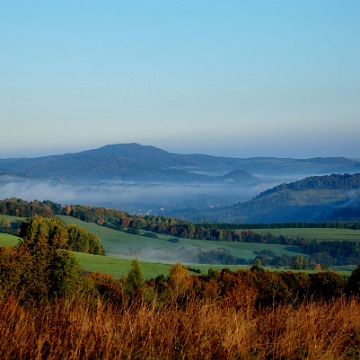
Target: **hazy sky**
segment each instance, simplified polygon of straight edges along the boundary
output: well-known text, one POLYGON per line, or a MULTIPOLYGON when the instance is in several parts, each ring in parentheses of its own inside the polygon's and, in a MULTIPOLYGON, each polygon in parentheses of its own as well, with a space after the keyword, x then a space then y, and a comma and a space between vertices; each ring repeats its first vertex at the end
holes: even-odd
POLYGON ((360 157, 360 0, 239 1, 214 0, 164 1, 151 0, 135 1, 78 1, 54 0, 34 1, 0 0, 0 123, 1 127, 0 158, 57 154, 95 148, 107 144, 135 142, 159 147, 172 152, 186 153, 197 152, 236 157, 266 156, 289 157, 337 156, 360 157))

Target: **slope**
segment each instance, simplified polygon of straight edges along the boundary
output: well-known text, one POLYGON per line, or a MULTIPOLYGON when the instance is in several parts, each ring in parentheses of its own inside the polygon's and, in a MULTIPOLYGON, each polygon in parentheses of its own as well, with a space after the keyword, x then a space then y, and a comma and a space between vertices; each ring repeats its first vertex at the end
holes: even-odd
POLYGON ((308 221, 319 221, 334 220, 334 214, 341 209, 351 206, 358 206, 360 194, 360 172, 352 175, 348 174, 341 175, 336 174, 321 176, 314 176, 298 181, 287 184, 282 184, 273 188, 263 192, 248 202, 239 203, 221 210, 214 210, 210 212, 202 213, 203 219, 219 222, 269 222, 308 221))

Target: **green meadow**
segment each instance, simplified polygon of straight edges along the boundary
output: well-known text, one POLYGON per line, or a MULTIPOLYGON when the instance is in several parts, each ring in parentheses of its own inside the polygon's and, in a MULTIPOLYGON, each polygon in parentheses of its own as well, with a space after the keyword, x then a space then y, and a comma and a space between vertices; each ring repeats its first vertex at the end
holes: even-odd
MULTIPOLYGON (((99 256, 74 252, 74 254, 79 261, 82 268, 90 272, 99 271, 110 274, 117 278, 127 274, 130 269, 132 259, 138 258, 140 262, 146 279, 154 278, 160 274, 168 275, 169 269, 178 260, 169 261, 162 259, 156 259, 144 256, 140 257, 135 255, 138 249, 145 250, 145 253, 159 249, 164 249, 176 251, 184 247, 189 250, 206 249, 225 249, 230 250, 233 256, 249 260, 253 260, 261 250, 269 249, 276 255, 286 254, 292 256, 296 254, 296 247, 281 245, 209 241, 201 240, 181 239, 176 243, 169 242, 170 236, 158 234, 160 238, 156 239, 115 230, 92 223, 87 223, 69 216, 61 216, 62 220, 69 224, 73 224, 83 227, 87 230, 98 235, 108 256, 99 256)), ((270 232, 276 235, 290 236, 334 240, 350 240, 355 241, 360 240, 360 231, 344 229, 300 229, 256 229, 252 231, 263 233, 270 232)), ((192 268, 198 269, 205 275, 210 268, 219 270, 226 267, 232 270, 249 268, 249 266, 198 264, 182 262, 192 268)), ((19 238, 12 235, 0 233, 0 246, 11 245, 16 245, 19 238)), ((343 267, 338 269, 343 275, 349 275, 354 267, 343 267)), ((14 222, 15 217, 0 215, 0 219, 6 218, 14 222)))
MULTIPOLYGON (((128 258, 123 258, 115 255, 111 256, 101 256, 82 253, 77 252, 73 252, 74 255, 79 261, 81 268, 87 271, 93 272, 98 271, 110 274, 116 278, 121 278, 122 276, 126 276, 131 267, 131 263, 132 259, 128 258)), ((169 274, 169 268, 174 264, 169 264, 140 261, 141 266, 145 279, 150 279, 162 274, 166 276, 169 274)), ((16 236, 2 233, 0 233, 0 246, 16 245, 20 239, 16 236)), ((211 268, 221 270, 223 266, 200 265, 196 264, 189 267, 192 267, 198 269, 204 274, 211 268)), ((247 268, 249 267, 229 266, 232 271, 240 268, 247 268)), ((191 270, 189 274, 192 274, 191 270)))
MULTIPOLYGON (((290 256, 294 256, 294 247, 283 245, 275 245, 251 243, 224 242, 203 240, 184 239, 180 238, 178 243, 173 243, 168 241, 172 236, 158 234, 158 239, 151 238, 139 235, 132 234, 107 228, 93 223, 87 223, 71 217, 65 216, 59 216, 68 224, 74 224, 83 227, 88 231, 96 234, 100 237, 101 242, 109 256, 116 255, 126 256, 136 255, 136 249, 152 251, 159 249, 173 250, 174 252, 184 247, 191 250, 196 248, 207 249, 225 249, 230 250, 232 255, 235 257, 243 258, 247 260, 253 260, 261 250, 267 249, 270 247, 275 255, 280 255, 285 254, 290 256)), ((151 259, 144 257, 139 257, 140 260, 148 261, 151 259)))
POLYGON ((19 237, 12 235, 4 233, 0 233, 0 246, 11 246, 9 245, 15 246, 18 242, 20 239, 19 237))
MULTIPOLYGON (((360 241, 360 230, 345 229, 329 228, 278 228, 276 229, 248 229, 254 232, 261 234, 265 234, 270 233, 275 236, 280 236, 296 238, 304 238, 308 240, 312 240, 315 239, 319 240, 340 241, 360 241)), ((245 230, 241 230, 237 230, 240 232, 245 230)))

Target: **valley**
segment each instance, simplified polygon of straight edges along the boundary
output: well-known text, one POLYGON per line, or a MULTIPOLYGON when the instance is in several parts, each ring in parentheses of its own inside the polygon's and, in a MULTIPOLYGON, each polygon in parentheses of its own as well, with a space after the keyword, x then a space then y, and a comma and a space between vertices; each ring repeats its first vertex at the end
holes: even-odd
POLYGON ((342 201, 351 202, 351 196, 356 199, 356 189, 317 189, 309 188, 298 190, 277 188, 280 184, 297 182, 309 177, 343 173, 354 174, 360 169, 360 163, 356 160, 339 157, 326 158, 297 159, 264 157, 254 158, 232 158, 211 156, 202 154, 185 155, 170 153, 155 147, 136 144, 117 144, 77 153, 31 158, 0 159, 0 198, 18 197, 30 201, 36 199, 43 200, 50 199, 61 204, 85 204, 125 210, 132 214, 154 214, 180 218, 196 222, 206 221, 217 222, 264 222, 302 220, 306 221, 319 220, 333 216, 331 220, 337 220, 331 213, 345 206, 342 201), (258 199, 260 194, 275 188, 272 194, 258 199), (326 205, 338 202, 332 209, 326 205))

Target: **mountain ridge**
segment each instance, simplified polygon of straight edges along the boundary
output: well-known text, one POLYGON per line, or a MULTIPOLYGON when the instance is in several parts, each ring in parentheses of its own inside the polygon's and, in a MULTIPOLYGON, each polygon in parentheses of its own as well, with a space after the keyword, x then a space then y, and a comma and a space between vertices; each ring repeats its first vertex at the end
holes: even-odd
POLYGON ((29 158, 24 157, 18 158, 0 159, 0 169, 25 173, 35 176, 59 178, 79 178, 104 179, 116 177, 125 181, 142 181, 203 182, 222 182, 222 176, 238 170, 236 181, 256 181, 254 176, 258 175, 293 174, 305 174, 343 172, 357 172, 360 168, 360 162, 342 157, 316 157, 308 159, 300 159, 265 157, 239 158, 217 156, 202 154, 181 154, 171 153, 150 145, 142 145, 134 143, 105 145, 99 148, 86 150, 80 152, 29 158), (208 170, 213 171, 215 175, 211 176, 205 174, 208 170), (239 176, 241 171, 245 177, 239 176))

